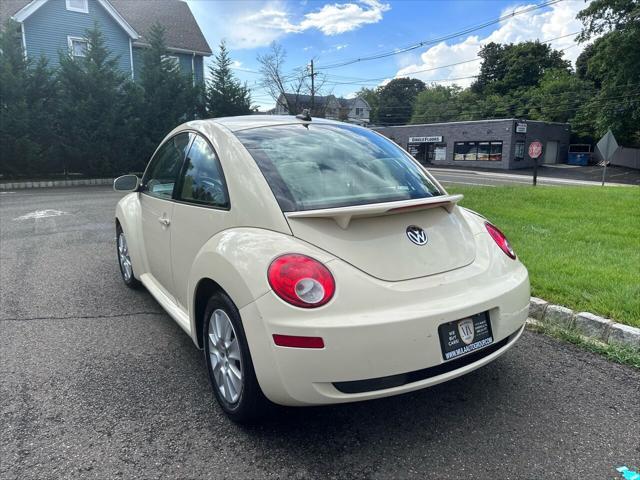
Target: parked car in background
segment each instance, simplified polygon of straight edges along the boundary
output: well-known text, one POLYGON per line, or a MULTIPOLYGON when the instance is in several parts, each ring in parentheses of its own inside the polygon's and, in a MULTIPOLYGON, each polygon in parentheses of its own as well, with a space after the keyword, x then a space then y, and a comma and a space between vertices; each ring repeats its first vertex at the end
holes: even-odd
POLYGON ((529 276, 503 234, 483 217, 457 205, 462 195, 450 195, 414 158, 388 139, 368 129, 332 121, 290 116, 250 116, 193 121, 178 127, 165 138, 153 156, 141 180, 129 174, 114 181, 115 190, 132 192, 120 199, 115 214, 119 265, 126 286, 144 285, 203 352, 215 396, 228 417, 241 422, 256 418, 269 401, 284 405, 317 405, 373 399, 423 388, 458 377, 488 363, 509 349, 522 333, 529 306, 529 276))

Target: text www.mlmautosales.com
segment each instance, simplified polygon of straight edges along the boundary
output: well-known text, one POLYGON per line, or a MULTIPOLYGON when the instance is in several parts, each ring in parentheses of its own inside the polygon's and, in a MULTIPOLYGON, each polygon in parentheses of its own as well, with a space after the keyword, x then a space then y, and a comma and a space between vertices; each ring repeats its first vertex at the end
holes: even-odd
POLYGON ((465 354, 478 349, 487 346, 493 342, 492 336, 487 338, 482 340, 464 347, 459 348, 453 351, 446 353, 445 357, 447 360, 463 354, 465 354))

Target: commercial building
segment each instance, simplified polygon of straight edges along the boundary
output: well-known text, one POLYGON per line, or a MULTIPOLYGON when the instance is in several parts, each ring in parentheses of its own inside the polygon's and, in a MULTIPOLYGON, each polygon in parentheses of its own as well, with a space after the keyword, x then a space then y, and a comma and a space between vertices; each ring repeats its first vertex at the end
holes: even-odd
POLYGON ((533 161, 528 154, 529 144, 536 140, 542 143, 543 149, 542 155, 538 160, 539 164, 566 163, 570 139, 570 124, 514 119, 487 120, 454 122, 384 127, 374 127, 375 130, 393 140, 424 164, 505 169, 527 168, 533 166, 533 161))

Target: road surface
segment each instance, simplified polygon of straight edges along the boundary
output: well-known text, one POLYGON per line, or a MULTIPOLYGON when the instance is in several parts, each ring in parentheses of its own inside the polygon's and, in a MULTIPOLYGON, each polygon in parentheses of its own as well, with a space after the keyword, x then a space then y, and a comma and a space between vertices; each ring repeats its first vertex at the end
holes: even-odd
MULTIPOLYGON (((532 176, 515 173, 510 173, 505 171, 493 172, 443 168, 426 167, 443 186, 458 184, 459 185, 484 186, 494 187, 497 186, 532 185, 532 176)), ((553 186, 601 186, 601 181, 579 180, 539 176, 537 180, 538 185, 553 186)), ((607 180, 606 185, 614 185, 619 186, 623 184, 613 183, 607 180)))
POLYGON ((398 397, 357 404, 321 408, 279 409, 261 425, 245 429, 228 422, 213 400, 201 352, 145 291, 130 291, 120 281, 115 252, 113 214, 119 195, 103 187, 75 189, 41 189, 0 195, 0 411, 0 479, 111 478, 274 478, 297 479, 331 478, 538 479, 619 479, 615 466, 640 467, 640 372, 543 335, 527 332, 513 349, 492 364, 449 383, 398 397))

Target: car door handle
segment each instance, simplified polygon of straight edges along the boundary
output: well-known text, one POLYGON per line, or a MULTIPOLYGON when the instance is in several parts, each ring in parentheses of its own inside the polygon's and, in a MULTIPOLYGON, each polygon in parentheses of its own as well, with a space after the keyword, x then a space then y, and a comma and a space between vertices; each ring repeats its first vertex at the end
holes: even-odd
POLYGON ((169 219, 165 217, 159 217, 158 220, 163 226, 168 227, 170 224, 171 223, 169 219))

